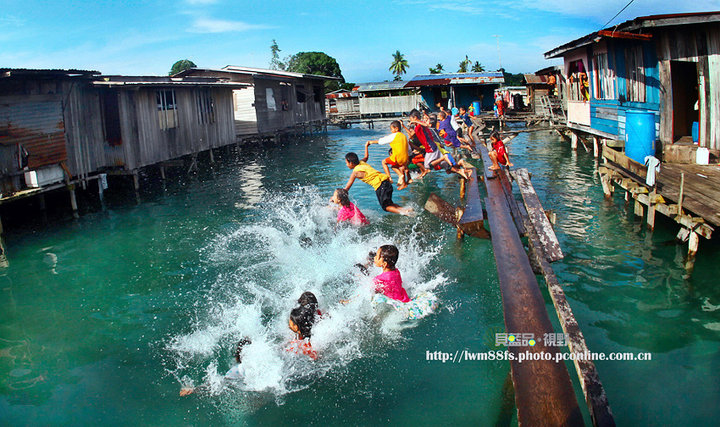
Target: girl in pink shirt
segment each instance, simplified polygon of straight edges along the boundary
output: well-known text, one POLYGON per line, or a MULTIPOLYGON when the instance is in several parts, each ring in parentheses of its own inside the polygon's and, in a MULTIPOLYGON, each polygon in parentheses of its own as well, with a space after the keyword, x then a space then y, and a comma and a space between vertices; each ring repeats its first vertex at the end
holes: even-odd
POLYGON ((341 206, 337 218, 337 222, 349 221, 352 225, 366 225, 370 223, 360 211, 349 199, 348 191, 338 187, 330 201, 341 206))
POLYGON ((375 277, 373 280, 376 292, 380 293, 391 299, 405 303, 411 301, 408 295, 402 284, 402 280, 400 272, 395 267, 399 254, 397 247, 393 245, 383 245, 377 251, 374 258, 374 264, 383 269, 383 273, 375 277))

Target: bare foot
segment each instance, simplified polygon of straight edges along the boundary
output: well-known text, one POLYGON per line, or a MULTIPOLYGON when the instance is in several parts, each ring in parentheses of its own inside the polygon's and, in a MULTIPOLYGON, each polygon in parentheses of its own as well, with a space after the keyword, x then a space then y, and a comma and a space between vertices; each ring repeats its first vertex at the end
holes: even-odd
POLYGON ((414 212, 412 208, 408 207, 409 208, 402 208, 397 212, 401 215, 408 216, 414 216, 414 212))
POLYGON ((416 176, 416 180, 420 180, 421 179, 430 172, 427 170, 425 170, 425 171, 421 173, 417 178, 416 176))
POLYGON ((397 190, 405 190, 403 189, 407 188, 408 184, 404 183, 399 185, 398 184, 397 190))
POLYGON ((194 393, 195 389, 192 387, 182 387, 179 394, 182 397, 187 396, 193 393, 194 393))
POLYGON ((513 165, 515 164, 508 162, 506 166, 510 167, 513 166, 515 166, 513 165))
POLYGON ((493 171, 496 170, 500 169, 499 166, 490 165, 492 166, 488 167, 488 169, 493 171))

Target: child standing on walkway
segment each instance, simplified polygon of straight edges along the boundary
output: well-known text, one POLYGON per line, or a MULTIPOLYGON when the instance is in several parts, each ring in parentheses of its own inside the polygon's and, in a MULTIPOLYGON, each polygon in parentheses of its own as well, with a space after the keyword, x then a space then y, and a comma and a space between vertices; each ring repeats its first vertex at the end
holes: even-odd
POLYGON ((381 173, 366 163, 369 156, 368 148, 369 142, 365 143, 365 155, 362 160, 358 159, 357 154, 352 152, 346 154, 345 158, 346 166, 353 171, 344 189, 348 192, 357 178, 374 188, 379 203, 383 209, 388 212, 404 215, 409 215, 413 209, 400 207, 392 201, 392 196, 393 188, 387 175, 381 173))

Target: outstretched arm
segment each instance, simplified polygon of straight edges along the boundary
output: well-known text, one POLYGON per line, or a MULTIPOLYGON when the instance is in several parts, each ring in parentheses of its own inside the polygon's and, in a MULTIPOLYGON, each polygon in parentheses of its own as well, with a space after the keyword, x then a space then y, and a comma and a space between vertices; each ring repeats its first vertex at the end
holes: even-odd
POLYGON ((350 189, 352 186, 356 178, 356 173, 353 171, 351 174, 349 179, 344 188, 346 191, 350 189))
POLYGON ((369 145, 373 142, 371 141, 367 141, 365 145, 365 154, 364 158, 361 159, 362 162, 367 162, 367 161, 369 157, 369 145))

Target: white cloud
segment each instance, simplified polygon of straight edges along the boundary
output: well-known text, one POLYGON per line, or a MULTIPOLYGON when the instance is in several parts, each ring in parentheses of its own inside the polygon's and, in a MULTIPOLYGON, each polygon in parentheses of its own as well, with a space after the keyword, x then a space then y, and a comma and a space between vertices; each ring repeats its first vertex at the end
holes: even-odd
POLYGON ((217 0, 186 0, 186 3, 190 5, 207 5, 217 3, 217 0))
POLYGON ((439 2, 436 0, 401 0, 398 4, 410 6, 419 6, 434 11, 452 11, 475 15, 479 15, 485 13, 485 9, 479 6, 479 2, 475 0, 455 0, 451 2, 439 2))
POLYGON ((274 27, 255 24, 250 24, 240 21, 232 21, 207 18, 197 18, 192 26, 188 31, 198 33, 213 33, 236 32, 243 32, 253 30, 269 29, 274 27))

